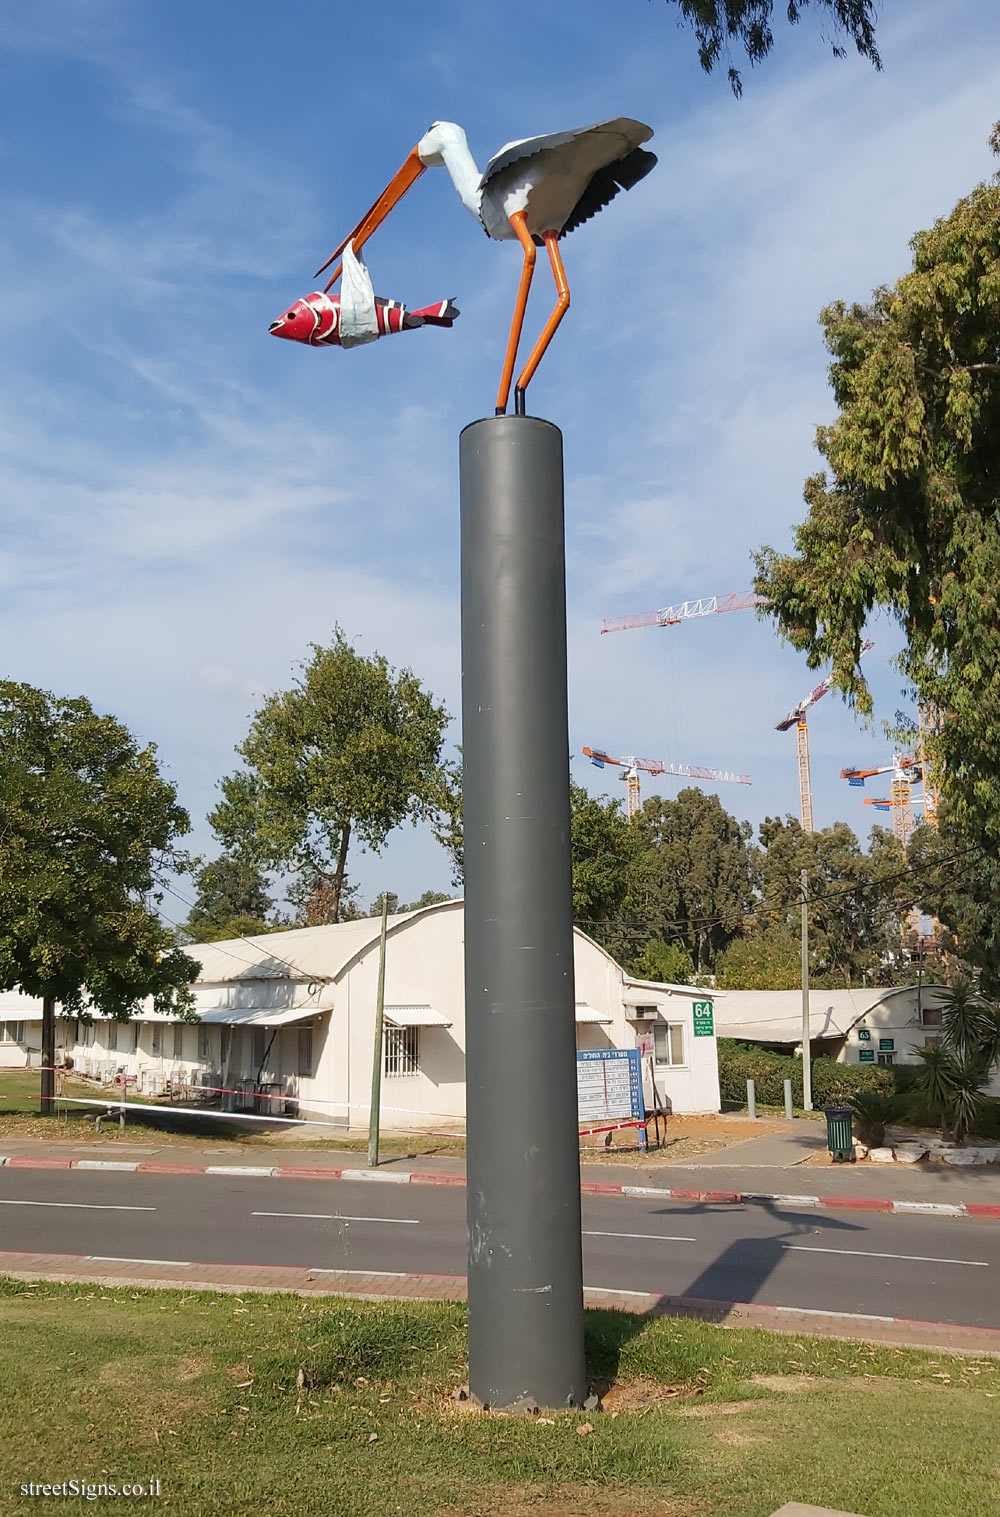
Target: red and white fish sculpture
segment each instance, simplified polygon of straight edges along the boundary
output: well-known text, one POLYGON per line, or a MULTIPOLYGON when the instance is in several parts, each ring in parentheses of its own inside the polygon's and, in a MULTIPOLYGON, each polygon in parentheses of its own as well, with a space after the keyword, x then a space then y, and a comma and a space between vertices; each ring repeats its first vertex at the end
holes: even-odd
MULTIPOLYGON (((340 296, 314 292, 291 305, 282 316, 269 325, 271 335, 315 346, 341 346, 340 323, 340 296)), ((449 327, 460 313, 453 301, 447 300, 411 312, 398 302, 375 296, 375 308, 379 337, 426 325, 449 327)))

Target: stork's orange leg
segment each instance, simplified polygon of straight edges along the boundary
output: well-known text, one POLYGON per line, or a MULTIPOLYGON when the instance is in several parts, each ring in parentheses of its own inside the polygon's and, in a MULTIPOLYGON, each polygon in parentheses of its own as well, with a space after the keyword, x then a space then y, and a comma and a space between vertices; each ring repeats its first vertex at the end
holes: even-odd
POLYGON ((536 260, 536 246, 526 227, 526 212, 514 212, 509 219, 524 250, 524 258, 513 318, 501 378, 496 407, 496 415, 505 414, 533 274, 536 260))
POLYGON ((570 293, 564 267, 558 247, 558 234, 552 230, 542 234, 548 252, 557 290, 557 302, 517 382, 515 390, 515 413, 523 416, 525 408, 525 390, 570 304, 570 293))

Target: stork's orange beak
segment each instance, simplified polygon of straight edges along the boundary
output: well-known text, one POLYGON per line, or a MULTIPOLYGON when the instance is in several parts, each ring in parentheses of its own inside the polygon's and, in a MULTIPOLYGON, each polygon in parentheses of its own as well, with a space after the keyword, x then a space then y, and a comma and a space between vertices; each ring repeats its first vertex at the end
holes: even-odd
MULTIPOLYGON (((355 254, 359 253, 364 243, 381 223, 425 169, 426 165, 421 160, 415 147, 385 190, 351 233, 341 243, 317 272, 317 276, 338 259, 348 245, 352 243, 355 254)), ((329 290, 341 273, 342 266, 338 265, 325 288, 329 290)))

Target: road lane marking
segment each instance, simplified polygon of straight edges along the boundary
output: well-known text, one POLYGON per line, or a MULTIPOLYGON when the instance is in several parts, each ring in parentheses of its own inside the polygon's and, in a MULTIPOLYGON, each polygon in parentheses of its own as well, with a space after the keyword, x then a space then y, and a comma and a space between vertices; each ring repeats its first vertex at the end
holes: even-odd
POLYGON ((159 1259, 121 1257, 117 1256, 86 1256, 88 1262, 112 1262, 128 1264, 155 1265, 178 1267, 191 1267, 190 1261, 183 1261, 159 1259))
POLYGON ((878 1252, 788 1244, 782 1243, 783 1248, 794 1251, 819 1252, 836 1255, 844 1255, 909 1261, 914 1262, 928 1262, 976 1267, 990 1267, 988 1261, 974 1261, 928 1256, 913 1256, 878 1252))
POLYGON ((99 1204, 87 1203, 67 1203, 50 1201, 5 1199, 0 1199, 0 1205, 49 1207, 75 1209, 109 1210, 153 1212, 158 1209, 151 1206, 99 1204))
POLYGON ((419 1219, 406 1219, 335 1214, 291 1213, 286 1212, 252 1211, 251 1216, 263 1217, 294 1218, 322 1220, 335 1220, 349 1222, 367 1222, 406 1225, 419 1225, 419 1219))
POLYGON ((598 1236, 629 1239, 642 1239, 660 1241, 677 1241, 693 1243, 697 1240, 693 1237, 678 1235, 641 1234, 636 1233, 589 1230, 583 1230, 583 1236, 598 1236))
POLYGON ((599 1285, 592 1285, 585 1282, 584 1289, 606 1295, 642 1298, 661 1294, 655 1291, 639 1291, 611 1288, 599 1285))
POLYGON ((392 1272, 380 1270, 371 1270, 308 1266, 307 1272, 312 1274, 319 1273, 330 1273, 338 1275, 362 1275, 392 1279, 400 1279, 407 1278, 407 1272, 392 1272))

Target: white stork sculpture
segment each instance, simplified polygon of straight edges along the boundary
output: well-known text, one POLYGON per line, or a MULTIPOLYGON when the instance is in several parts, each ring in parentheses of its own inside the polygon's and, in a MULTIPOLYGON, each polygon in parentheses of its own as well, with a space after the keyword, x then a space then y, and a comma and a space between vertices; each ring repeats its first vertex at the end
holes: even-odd
MULTIPOLYGON (((472 157, 464 130, 454 123, 436 122, 418 143, 378 200, 318 272, 322 273, 352 244, 355 254, 427 167, 446 166, 461 200, 492 239, 519 241, 524 251, 523 266, 497 399, 496 414, 505 414, 536 257, 536 244, 547 248, 557 291, 557 303, 516 382, 515 413, 524 414, 525 390, 571 301, 557 240, 604 208, 621 189, 629 189, 651 171, 657 159, 640 146, 653 135, 650 127, 629 118, 618 118, 579 129, 510 142, 490 160, 482 176, 472 157)), ((328 291, 342 271, 339 264, 326 287, 328 291)))

